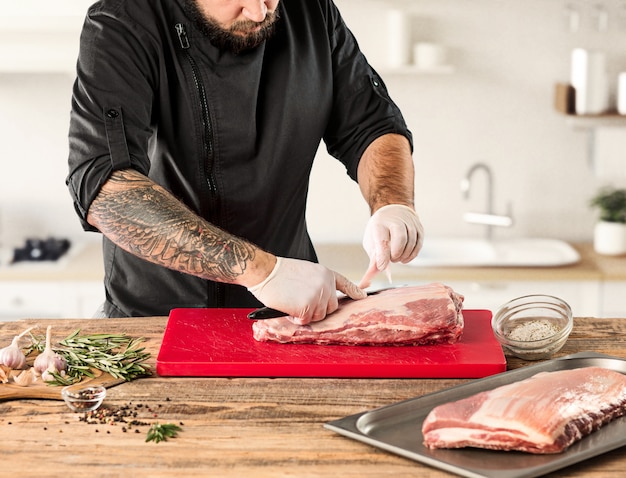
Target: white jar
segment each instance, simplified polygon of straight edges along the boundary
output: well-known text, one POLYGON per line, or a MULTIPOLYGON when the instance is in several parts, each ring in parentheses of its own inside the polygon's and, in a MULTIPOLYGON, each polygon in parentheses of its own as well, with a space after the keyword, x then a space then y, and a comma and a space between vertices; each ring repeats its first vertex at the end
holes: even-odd
POLYGON ((626 254, 626 224, 613 222, 599 221, 601 222, 596 223, 594 230, 594 249, 597 253, 605 255, 619 255, 626 254))
POLYGON ((606 54, 602 51, 596 51, 577 48, 572 51, 571 64, 571 84, 575 89, 575 109, 577 114, 582 115, 604 114, 609 108, 609 87, 606 66, 606 54))
POLYGON ((626 115, 626 72, 623 72, 618 75, 618 94, 617 107, 618 113, 622 115, 626 115))
POLYGON ((388 67, 396 68, 408 65, 410 61, 410 56, 411 44, 410 40, 411 36, 411 23, 409 14, 403 10, 397 9, 392 9, 387 12, 387 32, 388 44, 387 59, 388 67))

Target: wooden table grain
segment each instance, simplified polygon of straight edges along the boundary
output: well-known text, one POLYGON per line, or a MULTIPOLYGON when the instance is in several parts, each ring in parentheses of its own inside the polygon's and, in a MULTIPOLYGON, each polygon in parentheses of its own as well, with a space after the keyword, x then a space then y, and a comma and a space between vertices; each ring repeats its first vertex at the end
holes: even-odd
MULTIPOLYGON (((0 448, 2 452, 2 472, 19 472, 20 476, 151 477, 360 477, 448 477, 453 475, 344 437, 322 427, 325 422, 468 382, 454 379, 317 379, 269 378, 178 378, 154 376, 115 386, 108 391, 105 406, 116 410, 126 406, 136 412, 140 421, 183 424, 179 437, 161 443, 145 442, 148 425, 88 424, 80 420, 83 414, 71 412, 61 400, 16 400, 0 402, 0 448)), ((135 319, 30 319, 0 324, 0 345, 8 344, 13 336, 28 326, 51 324, 59 337, 78 329, 85 333, 114 332, 144 337, 154 365, 167 319, 162 317, 135 319)), ((585 351, 593 351, 626 358, 626 319, 577 318, 570 338, 559 356, 585 351)), ((548 475, 554 477, 626 477, 626 454, 622 448, 548 475)), ((509 370, 533 364, 509 358, 509 370)))

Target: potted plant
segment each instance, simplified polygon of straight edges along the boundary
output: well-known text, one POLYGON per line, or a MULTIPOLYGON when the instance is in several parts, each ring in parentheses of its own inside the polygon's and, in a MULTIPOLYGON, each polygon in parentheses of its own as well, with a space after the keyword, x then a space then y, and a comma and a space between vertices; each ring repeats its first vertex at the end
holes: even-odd
POLYGON ((604 188, 597 193, 592 199, 590 205, 600 210, 600 216, 594 230, 594 248, 599 254, 614 255, 619 255, 626 254, 626 189, 620 189, 604 188))

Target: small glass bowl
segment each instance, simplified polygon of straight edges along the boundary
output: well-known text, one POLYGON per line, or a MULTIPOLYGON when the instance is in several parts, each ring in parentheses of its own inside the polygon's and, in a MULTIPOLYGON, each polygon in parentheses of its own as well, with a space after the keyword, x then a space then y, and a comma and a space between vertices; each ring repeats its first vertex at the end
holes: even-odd
POLYGON ((89 387, 78 389, 72 386, 63 387, 61 394, 65 402, 72 411, 77 412, 87 412, 95 410, 101 405, 106 395, 106 388, 101 386, 89 387))
POLYGON ((565 343, 573 328, 573 321, 572 310, 566 302, 559 298, 547 295, 529 295, 514 299, 501 306, 492 319, 492 328, 496 338, 500 343, 506 353, 525 360, 539 360, 548 358, 561 349, 565 343))

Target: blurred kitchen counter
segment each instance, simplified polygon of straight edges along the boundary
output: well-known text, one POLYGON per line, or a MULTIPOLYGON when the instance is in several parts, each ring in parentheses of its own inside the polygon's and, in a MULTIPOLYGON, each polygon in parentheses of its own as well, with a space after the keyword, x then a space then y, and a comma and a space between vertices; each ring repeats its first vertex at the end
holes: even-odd
MULTIPOLYGON (((499 268, 491 267, 416 267, 393 263, 391 268, 394 285, 442 282, 464 294, 466 308, 495 310, 512 298, 537 293, 557 296, 568 302, 577 315, 600 317, 626 317, 626 304, 623 299, 626 288, 626 256, 618 257, 601 256, 595 253, 591 244, 572 244, 582 257, 580 263, 558 267, 499 268)), ((102 249, 99 241, 79 244, 58 262, 22 262, 12 265, 0 265, 0 321, 17 319, 23 317, 90 317, 104 300, 102 249)), ((358 283, 368 266, 368 258, 360 244, 317 244, 316 248, 321 263, 358 283)), ((383 274, 379 274, 373 284, 374 288, 387 285, 383 274)))
POLYGON ((11 321, 26 317, 45 317, 49 318, 72 317, 91 317, 104 301, 104 288, 103 283, 104 269, 100 242, 73 244, 69 251, 56 261, 26 261, 9 264, 6 258, 0 263, 0 322, 11 321))
MULTIPOLYGON (((575 315, 599 317, 626 317, 626 303, 623 299, 626 289, 626 256, 614 257, 597 255, 590 243, 570 244, 579 252, 580 259, 579 263, 556 267, 419 267, 396 264, 391 265, 393 285, 417 285, 432 282, 443 282, 464 296, 464 307, 468 309, 487 309, 495 312, 505 303, 517 297, 540 294, 556 296, 566 301, 575 315)), ((368 266, 368 258, 360 244, 318 244, 316 248, 321 263, 358 283, 368 266)), ((371 285, 374 289, 386 286, 387 282, 384 274, 378 274, 371 285)))
MULTIPOLYGON (((393 263, 391 269, 394 282, 400 283, 408 281, 414 282, 445 280, 596 280, 617 281, 626 280, 626 256, 603 256, 594 252, 592 243, 573 243, 572 245, 581 256, 581 261, 575 264, 555 267, 416 267, 393 263)), ((84 281, 101 280, 104 275, 101 246, 100 242, 77 245, 77 249, 55 263, 39 262, 20 263, 13 265, 0 265, 0 281, 35 280, 84 281)), ((368 267, 368 258, 360 244, 337 244, 323 243, 315 246, 321 263, 357 282, 368 267)))
POLYGON ((102 281, 104 276, 104 270, 102 256, 102 247, 100 242, 74 243, 69 252, 57 261, 26 261, 13 264, 6 264, 6 261, 0 264, 0 281, 102 281))
MULTIPOLYGON (((391 269, 394 283, 433 281, 479 281, 502 280, 526 281, 539 280, 562 281, 619 281, 626 280, 626 256, 613 257, 600 255, 595 252, 591 243, 571 243, 581 256, 580 262, 570 265, 555 267, 416 267, 399 264, 392 264, 391 269)), ((360 244, 317 244, 316 249, 321 263, 355 281, 359 280, 368 267, 368 257, 360 244)))

